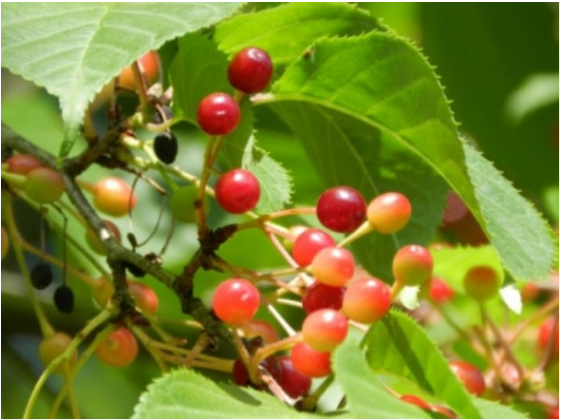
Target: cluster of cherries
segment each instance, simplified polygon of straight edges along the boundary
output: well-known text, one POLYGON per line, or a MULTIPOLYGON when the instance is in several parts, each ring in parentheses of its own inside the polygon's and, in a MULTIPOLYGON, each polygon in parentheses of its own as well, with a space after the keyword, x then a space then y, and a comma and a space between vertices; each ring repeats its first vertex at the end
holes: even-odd
MULTIPOLYGON (((396 252, 392 260, 393 286, 372 276, 359 267, 346 245, 368 233, 391 235, 403 229, 410 220, 412 208, 408 198, 399 192, 386 192, 366 202, 360 192, 350 186, 337 186, 323 191, 316 203, 315 214, 324 229, 298 226, 286 231, 289 242, 283 252, 292 269, 292 279, 285 288, 299 295, 301 302, 293 302, 302 307, 306 315, 299 333, 285 327, 290 337, 282 339, 271 324, 254 318, 261 306, 270 306, 275 302, 261 293, 254 277, 236 277, 223 281, 215 291, 212 303, 213 314, 230 327, 237 340, 240 357, 233 364, 233 377, 236 384, 260 387, 275 383, 285 395, 296 400, 309 393, 312 379, 331 375, 331 353, 346 339, 350 325, 361 329, 384 318, 404 287, 417 287, 436 304, 453 298, 453 291, 443 280, 433 275, 433 258, 428 248, 415 244, 405 245, 396 252), (349 235, 338 244, 329 231, 349 235), (289 355, 278 355, 288 349, 289 355)), ((244 96, 260 92, 268 86, 273 70, 272 62, 266 52, 257 48, 245 48, 234 57, 228 69, 228 79, 237 92, 235 97, 223 92, 213 93, 202 99, 196 115, 200 128, 212 138, 226 136, 236 130, 241 116, 239 102, 244 96)), ((3 166, 2 176, 14 191, 40 205, 54 204, 64 192, 64 180, 58 172, 44 166, 33 156, 20 154, 10 157, 3 166)), ((233 214, 243 214, 254 210, 260 199, 260 184, 254 174, 243 168, 236 168, 219 175, 214 190, 216 201, 226 211, 233 214)), ((96 209, 112 217, 126 216, 137 205, 131 186, 119 178, 107 177, 94 184, 79 181, 81 187, 92 194, 92 202, 96 209)), ((134 360, 139 350, 135 337, 126 327, 118 327, 100 344, 94 354, 111 366, 126 366, 134 360)), ((481 302, 496 295, 501 284, 500 277, 492 267, 478 266, 467 272, 464 281, 466 293, 481 302)), ((193 210, 199 189, 191 185, 174 190, 170 205, 175 218, 194 223, 193 210)), ((128 289, 139 310, 149 318, 158 311, 158 297, 147 285, 129 280, 128 289)), ((480 396, 485 390, 485 380, 477 368, 465 362, 457 361, 449 365, 470 392, 480 396)), ((68 348, 73 338, 59 332, 44 339, 39 350, 43 363, 48 364, 68 348)), ((114 293, 112 282, 102 277, 92 285, 97 302, 103 307, 114 293)), ((169 143, 170 135, 158 135, 154 145, 155 154, 165 163, 172 162, 166 157, 177 148, 169 143)), ((33 286, 42 290, 51 283, 52 275, 43 263, 31 275, 33 286)), ((444 407, 432 406, 415 396, 403 395, 401 399, 449 417, 454 415, 444 407)), ((86 239, 91 249, 105 255, 105 249, 97 234, 86 228, 86 239)), ((122 235, 112 221, 104 220, 107 230, 120 243, 122 235)), ((72 311, 68 298, 55 298, 55 303, 63 313, 72 311)), ((8 252, 8 236, 2 226, 2 257, 8 252)))

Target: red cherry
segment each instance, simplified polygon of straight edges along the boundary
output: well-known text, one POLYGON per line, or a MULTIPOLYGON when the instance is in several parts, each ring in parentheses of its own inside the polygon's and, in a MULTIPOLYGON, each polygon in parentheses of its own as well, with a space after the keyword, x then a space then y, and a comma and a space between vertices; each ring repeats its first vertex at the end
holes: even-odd
POLYGON ((273 377, 286 394, 292 398, 296 399, 308 394, 312 383, 311 378, 302 374, 295 369, 291 359, 289 356, 282 356, 277 359, 280 369, 279 371, 272 374, 273 377))
POLYGON ((352 253, 345 248, 335 247, 329 247, 319 251, 314 258, 311 265, 312 274, 318 282, 334 287, 338 287, 342 286, 350 280, 354 273, 355 261, 352 253))
POLYGON ((366 204, 361 194, 356 190, 350 187, 342 186, 327 189, 319 198, 316 207, 317 216, 322 225, 334 231, 343 233, 352 231, 361 225, 365 218, 366 214, 366 204))
POLYGON ((311 228, 301 233, 297 236, 292 249, 292 254, 296 262, 301 266, 307 266, 312 263, 313 259, 320 250, 327 247, 332 247, 336 245, 335 240, 327 233, 319 229, 311 228))
POLYGON ((342 311, 348 318, 361 323, 369 324, 377 321, 386 315, 390 308, 391 304, 391 295, 389 287, 379 279, 373 278, 369 278, 352 282, 348 286, 343 298, 343 302, 342 311))
POLYGON ((306 376, 314 378, 327 376, 332 373, 331 366, 331 353, 327 352, 321 352, 317 351, 305 343, 298 343, 291 349, 291 358, 294 368, 299 372, 306 376))
POLYGON ((114 367, 125 367, 134 361, 138 353, 138 344, 133 334, 127 329, 122 327, 109 334, 105 341, 101 342, 95 351, 96 356, 103 362, 114 367))
POLYGON ((475 366, 463 361, 453 361, 449 363, 449 365, 452 371, 464 385, 469 393, 480 397, 486 390, 486 386, 484 378, 481 372, 475 366))
POLYGON ((402 194, 395 192, 388 192, 377 197, 370 202, 367 209, 367 217, 371 226, 380 233, 385 234, 392 234, 402 229, 410 219, 412 210, 411 205, 407 197, 402 194))
POLYGON ((316 281, 310 286, 306 290, 302 299, 302 305, 304 310, 309 314, 317 310, 329 308, 339 310, 342 306, 343 302, 343 298, 345 291, 345 287, 332 287, 316 281))
POLYGON ((455 294, 453 289, 442 279, 438 277, 432 277, 430 281, 430 286, 429 293, 430 297, 434 302, 438 303, 442 303, 453 299, 455 294))
POLYGON ((260 301, 260 295, 258 290, 253 284, 246 280, 237 278, 234 278, 223 282, 219 285, 215 292, 212 305, 215 313, 219 319, 228 324, 233 325, 240 325, 252 320, 259 307, 260 301))
MULTIPOLYGON (((156 51, 149 51, 138 59, 138 63, 146 80, 148 88, 149 87, 160 81, 162 72, 161 64, 159 56, 156 51)), ((121 72, 118 78, 118 83, 119 87, 133 91, 137 90, 137 87, 131 66, 126 66, 121 72)))
POLYGON ((322 352, 327 352, 331 351, 336 347, 343 342, 347 335, 348 329, 348 322, 344 315, 337 311, 332 309, 321 309, 308 315, 303 324, 302 331, 304 342, 316 350, 322 352))
POLYGON ((422 399, 414 395, 402 395, 401 397, 400 395, 400 400, 415 405, 424 410, 430 410, 431 408, 429 404, 425 401, 422 399))
POLYGON ((45 167, 40 167, 30 171, 27 175, 24 186, 25 193, 32 199, 41 204, 48 204, 52 203, 60 198, 64 191, 64 181, 60 173, 52 169, 45 167))
POLYGON ((240 118, 240 110, 236 101, 229 95, 225 93, 219 92, 208 95, 200 102, 197 113, 197 120, 202 130, 210 135, 217 136, 221 136, 226 135, 233 131, 238 125, 240 118))
POLYGON ((538 338, 538 342, 539 346, 542 350, 546 350, 549 344, 549 341, 553 334, 553 356, 558 357, 559 355, 559 329, 554 331, 555 323, 555 317, 550 317, 543 322, 539 329, 538 338))
POLYGON ((228 78, 232 86, 241 91, 248 94, 256 93, 262 91, 267 85, 272 75, 273 69, 271 58, 265 51, 255 47, 248 47, 237 53, 232 60, 228 68, 228 78))
POLYGON ((433 266, 433 261, 432 256, 429 250, 419 245, 407 245, 398 250, 394 257, 392 267, 395 281, 407 286, 413 286, 420 285, 427 282, 431 278, 433 266))
POLYGON ((9 172, 21 175, 26 175, 32 170, 38 168, 42 166, 41 162, 35 157, 31 155, 23 154, 16 154, 7 159, 6 162, 8 164, 9 172))
POLYGON ((241 214, 253 210, 259 201, 260 193, 260 187, 259 182, 255 176, 249 171, 244 169, 234 169, 222 175, 218 180, 215 187, 215 193, 217 201, 224 210, 234 214, 241 214))
POLYGON ((497 295, 501 284, 501 278, 494 268, 482 265, 473 267, 464 275, 464 287, 467 294, 476 300, 481 301, 487 300, 497 295))

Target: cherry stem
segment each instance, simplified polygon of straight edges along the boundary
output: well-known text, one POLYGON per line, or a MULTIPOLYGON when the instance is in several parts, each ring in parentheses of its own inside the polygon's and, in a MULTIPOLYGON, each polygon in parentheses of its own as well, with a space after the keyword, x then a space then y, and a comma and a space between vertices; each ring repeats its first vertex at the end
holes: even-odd
POLYGON ((538 371, 544 371, 553 359, 553 348, 555 345, 556 338, 558 346, 558 335, 554 333, 559 331, 559 313, 556 313, 555 320, 553 325, 552 332, 549 337, 544 355, 537 368, 538 371))
POLYGON ((132 71, 137 89, 140 101, 140 105, 142 109, 147 108, 150 104, 150 100, 147 91, 146 79, 145 75, 140 66, 138 61, 134 61, 131 66, 132 71))
POLYGON ((13 173, 2 170, 1 175, 2 179, 15 186, 21 188, 23 187, 25 183, 27 178, 26 176, 13 173))
POLYGON ((343 239, 338 245, 338 247, 343 247, 348 245, 357 239, 375 230, 368 220, 366 221, 348 236, 343 239))
POLYGON ((533 314, 520 323, 517 328, 511 336, 509 340, 509 344, 513 345, 521 335, 530 325, 550 312, 554 310, 559 308, 559 296, 557 296, 552 300, 548 302, 548 303, 541 307, 533 314))
POLYGON ((331 386, 334 381, 334 375, 330 375, 323 381, 313 393, 304 398, 302 404, 302 408, 306 411, 313 411, 316 407, 319 400, 326 390, 331 386))

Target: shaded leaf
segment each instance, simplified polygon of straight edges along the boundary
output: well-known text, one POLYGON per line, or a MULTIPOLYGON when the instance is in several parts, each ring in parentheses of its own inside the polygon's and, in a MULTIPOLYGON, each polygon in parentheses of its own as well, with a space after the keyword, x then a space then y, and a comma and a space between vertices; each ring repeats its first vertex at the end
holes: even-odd
POLYGON ((79 133, 79 128, 88 103, 109 79, 148 50, 156 49, 170 39, 215 23, 235 12, 241 3, 16 3, 10 3, 2 8, 2 66, 45 88, 59 99, 65 126, 65 136, 60 155, 67 155, 79 133))
POLYGON ((529 417, 518 411, 510 407, 499 404, 499 403, 488 400, 480 399, 475 399, 475 404, 478 408, 482 414, 484 418, 493 419, 528 419, 529 417))
POLYGON ((464 387, 451 371, 446 360, 434 343, 430 341, 425 332, 416 322, 405 315, 393 310, 380 321, 372 325, 364 339, 363 344, 366 349, 366 358, 369 366, 377 372, 394 374, 412 380, 428 393, 436 396, 462 417, 467 418, 481 418, 480 414, 464 387))

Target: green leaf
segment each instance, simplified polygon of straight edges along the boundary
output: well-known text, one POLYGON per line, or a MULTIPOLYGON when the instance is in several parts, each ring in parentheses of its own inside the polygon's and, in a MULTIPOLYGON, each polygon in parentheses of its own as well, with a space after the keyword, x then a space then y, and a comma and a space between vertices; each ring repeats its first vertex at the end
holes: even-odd
POLYGON ((529 417, 510 407, 502 405, 498 403, 492 401, 481 399, 474 399, 476 405, 482 414, 483 418, 492 419, 528 419, 529 417))
POLYGON ((17 3, 11 3, 2 7, 2 66, 45 88, 52 94, 59 97, 65 128, 65 136, 60 155, 67 155, 79 133, 79 128, 88 103, 101 88, 123 68, 149 50, 158 48, 166 41, 187 32, 191 32, 218 22, 236 11, 241 3, 17 3))
POLYGON ((367 364, 363 355, 359 349, 357 343, 348 339, 334 352, 333 364, 336 380, 344 390, 350 406, 349 412, 344 414, 348 418, 378 418, 382 419, 399 418, 431 418, 426 412, 410 404, 401 401, 390 394, 367 364))
POLYGON ((364 339, 363 344, 366 348, 366 358, 369 366, 377 372, 384 373, 389 373, 412 380, 428 393, 436 396, 462 417, 467 418, 481 418, 481 415, 463 386, 451 371, 446 360, 434 343, 430 341, 425 332, 416 322, 407 316, 397 311, 393 311, 380 321, 372 325, 364 339))
POLYGON ((248 388, 243 388, 230 384, 220 383, 210 380, 191 370, 178 369, 157 379, 140 398, 140 402, 135 408, 133 418, 148 419, 158 418, 175 419, 199 419, 230 418, 234 419, 267 418, 312 418, 317 417, 306 413, 299 413, 271 395, 248 388))
POLYGON ((170 69, 170 81, 174 88, 173 105, 175 116, 179 117, 196 124, 196 115, 198 106, 201 100, 209 94, 220 91, 232 94, 233 90, 227 79, 227 71, 228 63, 226 55, 218 50, 216 44, 200 33, 192 33, 181 37, 178 41, 178 52, 174 59, 170 69))
POLYGON ((258 178, 261 189, 260 198, 255 212, 262 214, 267 214, 282 209, 286 204, 290 202, 291 194, 291 179, 285 168, 279 163, 270 157, 268 153, 255 145, 255 138, 252 138, 247 144, 242 162, 242 166, 252 172, 258 178))
POLYGON ((326 35, 333 36, 356 35, 377 29, 382 29, 373 16, 346 3, 291 3, 256 13, 239 15, 220 24, 217 28, 215 36, 222 49, 232 56, 244 47, 255 46, 266 50, 273 60, 275 66, 284 65, 300 56, 316 39, 326 35))
POLYGON ((517 193, 512 184, 499 173, 490 162, 485 159, 472 147, 465 143, 464 148, 469 175, 475 187, 475 194, 479 203, 487 231, 491 236, 492 242, 505 266, 517 279, 529 279, 538 280, 547 278, 552 267, 555 256, 555 252, 547 224, 540 216, 530 203, 517 193))
MULTIPOLYGON (((310 54, 295 61, 273 88, 274 95, 260 101, 272 106, 304 142, 310 142, 324 161, 342 169, 335 177, 344 177, 343 171, 354 165, 367 168, 361 172, 366 175, 371 167, 379 167, 384 163, 376 159, 387 150, 376 149, 378 137, 384 140, 383 148, 391 144, 394 150, 406 151, 411 155, 405 164, 395 161, 392 168, 397 172, 396 182, 401 180, 399 171, 414 161, 429 168, 425 176, 412 177, 415 186, 424 197, 417 197, 424 203, 433 201, 433 178, 429 174, 431 170, 448 183, 461 197, 487 231, 505 266, 516 278, 544 277, 552 264, 553 250, 544 223, 539 216, 509 185, 496 171, 485 172, 493 167, 458 140, 457 129, 441 87, 430 66, 418 51, 404 40, 387 33, 374 32, 363 36, 341 39, 323 39, 313 46, 310 54), (346 145, 347 154, 340 153, 344 146, 331 147, 346 134, 334 133, 339 139, 329 140, 337 125, 331 124, 335 112, 350 120, 344 127, 349 128, 351 121, 357 124, 363 138, 369 139, 371 148, 359 148, 353 143, 346 145), (505 210, 498 213, 496 197, 501 197, 500 205, 505 210), (319 131, 323 136, 314 136, 319 131)), ((359 179, 371 184, 371 179, 364 175, 359 179)), ((437 215, 433 213, 425 216, 434 219, 437 215)), ((434 226, 423 224, 432 232, 434 226)), ((417 211, 414 202, 413 213, 417 211)))

